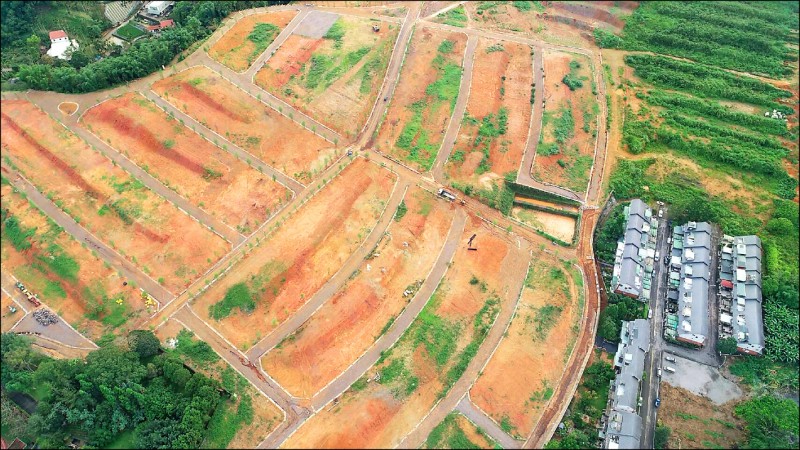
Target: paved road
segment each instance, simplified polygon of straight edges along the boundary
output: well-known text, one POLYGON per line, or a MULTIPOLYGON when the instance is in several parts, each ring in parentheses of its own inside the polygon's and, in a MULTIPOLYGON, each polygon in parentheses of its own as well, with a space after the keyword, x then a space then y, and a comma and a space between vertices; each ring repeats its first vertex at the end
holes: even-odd
POLYGON ((77 223, 73 218, 65 213, 37 190, 29 181, 3 163, 2 170, 7 176, 13 186, 26 195, 29 200, 79 242, 86 243, 88 248, 96 252, 98 256, 108 263, 115 269, 122 273, 124 277, 135 282, 137 286, 143 289, 161 303, 162 305, 172 299, 174 295, 146 274, 140 270, 133 264, 77 223))
POLYGON ((467 217, 463 210, 458 209, 450 227, 447 238, 438 258, 416 295, 394 322, 388 331, 377 340, 373 346, 352 365, 331 383, 318 392, 312 400, 312 405, 315 410, 320 410, 327 404, 342 393, 376 363, 383 351, 394 345, 424 307, 443 277, 458 247, 460 238, 466 223, 467 217))
POLYGON ((221 142, 226 146, 225 150, 244 161, 250 160, 252 165, 267 176, 273 178, 278 182, 289 189, 295 194, 305 189, 303 185, 287 175, 273 168, 245 150, 242 149, 224 137, 211 130, 164 99, 156 94, 151 90, 142 92, 142 94, 155 103, 165 111, 184 121, 186 124, 194 126, 194 131, 204 137, 211 142, 217 140, 221 142))
POLYGON ((346 260, 337 272, 299 309, 287 320, 281 324, 246 352, 247 357, 253 360, 257 360, 265 353, 277 345, 309 319, 326 301, 338 292, 351 275, 361 264, 382 237, 393 219, 396 210, 410 184, 409 180, 398 180, 379 220, 365 240, 346 260))
MULTIPOLYGON (((77 121, 65 126, 85 141, 95 149, 116 163, 127 172, 140 181, 151 190, 177 207, 196 221, 208 228, 231 244, 235 245, 243 241, 245 237, 236 230, 215 217, 202 210, 152 176, 121 153, 99 138, 92 132, 83 127, 78 125, 77 121)), ((55 116, 59 111, 49 111, 51 116, 55 116)))
POLYGON ((653 448, 653 434, 656 423, 656 416, 657 410, 653 404, 656 397, 658 397, 660 379, 657 375, 657 370, 660 364, 663 347, 662 327, 665 316, 665 309, 667 286, 666 278, 669 273, 669 268, 663 264, 663 257, 670 254, 667 238, 671 232, 667 225, 667 215, 659 223, 656 246, 656 250, 660 253, 661 257, 655 264, 649 307, 653 313, 651 323, 651 342, 650 351, 645 358, 645 368, 647 375, 647 381, 642 384, 642 403, 640 414, 643 419, 643 434, 641 440, 643 447, 648 449, 653 448))
MULTIPOLYGON (((298 15, 293 19, 289 23, 266 49, 243 74, 248 79, 252 80, 256 74, 269 59, 286 40, 290 36, 291 36, 297 27, 314 8, 301 7, 298 15)), ((219 35, 222 36, 224 32, 219 35)))
POLYGON ((512 449, 519 448, 521 443, 510 436, 506 433, 491 419, 472 403, 468 393, 461 398, 455 409, 465 416, 485 432, 505 449, 512 449))
POLYGON ((477 46, 478 37, 474 36, 469 36, 465 51, 463 63, 463 69, 458 97, 446 133, 432 169, 434 178, 438 182, 443 183, 444 178, 443 173, 445 164, 457 139, 462 121, 468 102, 471 89, 471 84, 474 60, 474 53, 477 46))
POLYGON ((419 448, 433 429, 454 409, 459 402, 469 391, 501 341, 513 316, 522 291, 528 266, 531 259, 531 254, 527 241, 524 247, 512 250, 516 253, 515 264, 515 273, 511 273, 512 278, 501 297, 500 311, 488 334, 464 372, 459 378, 446 395, 417 426, 412 432, 405 436, 398 446, 400 448, 419 448))
POLYGON ((409 9, 398 36, 387 70, 382 87, 380 91, 375 105, 363 129, 360 137, 355 145, 358 148, 365 148, 369 143, 388 106, 388 100, 383 102, 383 99, 391 99, 398 81, 400 72, 413 29, 417 21, 421 10, 422 2, 415 2, 407 4, 409 9))

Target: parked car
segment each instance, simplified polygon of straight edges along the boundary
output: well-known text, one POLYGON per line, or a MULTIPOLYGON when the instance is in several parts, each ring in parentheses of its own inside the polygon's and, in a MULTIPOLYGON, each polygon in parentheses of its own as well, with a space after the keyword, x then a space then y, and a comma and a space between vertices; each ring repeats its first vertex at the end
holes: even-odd
POLYGON ((661 402, 660 398, 657 397, 655 400, 654 404, 657 409, 660 406, 661 402))
POLYGON ((672 363, 676 362, 675 358, 671 356, 667 356, 666 355, 665 360, 669 362, 674 362, 672 363))
POLYGON ((673 367, 667 366, 663 369, 671 373, 675 373, 675 369, 673 367))
POLYGON ((658 368, 657 374, 659 378, 662 376, 662 369, 660 368, 658 368))

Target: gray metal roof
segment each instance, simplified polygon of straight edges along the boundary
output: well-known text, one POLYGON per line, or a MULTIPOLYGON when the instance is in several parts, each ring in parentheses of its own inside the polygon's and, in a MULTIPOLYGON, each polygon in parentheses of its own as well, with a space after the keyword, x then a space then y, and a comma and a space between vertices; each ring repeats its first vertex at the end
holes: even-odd
POLYGON ((615 262, 615 280, 616 285, 612 286, 612 290, 639 297, 642 293, 644 267, 640 253, 640 250, 644 248, 647 241, 650 224, 648 218, 651 214, 649 207, 639 199, 634 199, 625 209, 627 216, 625 231, 622 238, 623 248, 621 256, 618 252, 615 262))
POLYGON ((678 235, 683 234, 683 251, 681 255, 681 277, 678 288, 677 336, 681 339, 700 345, 705 345, 711 324, 708 315, 708 302, 711 259, 712 258, 711 225, 705 222, 693 223, 692 230, 688 223, 680 227, 678 235))
POLYGON ((638 415, 639 405, 639 397, 641 380, 645 365, 645 358, 650 346, 650 324, 648 320, 642 319, 637 319, 633 321, 623 321, 620 336, 620 342, 614 360, 614 366, 619 371, 612 383, 611 406, 607 423, 604 447, 614 449, 640 448, 639 442, 642 431, 642 418, 638 415))
POLYGON ((625 411, 618 411, 612 410, 609 416, 604 448, 611 449, 636 449, 641 448, 640 441, 642 430, 642 419, 637 414, 625 411))
POLYGON ((753 235, 733 237, 733 254, 736 258, 736 267, 731 268, 735 276, 732 277, 734 298, 731 312, 733 316, 732 325, 739 349, 751 352, 763 353, 764 342, 761 283, 762 279, 761 266, 761 259, 762 247, 760 238, 753 235), (743 270, 745 279, 739 278, 743 270), (745 263, 740 263, 743 258, 745 263))

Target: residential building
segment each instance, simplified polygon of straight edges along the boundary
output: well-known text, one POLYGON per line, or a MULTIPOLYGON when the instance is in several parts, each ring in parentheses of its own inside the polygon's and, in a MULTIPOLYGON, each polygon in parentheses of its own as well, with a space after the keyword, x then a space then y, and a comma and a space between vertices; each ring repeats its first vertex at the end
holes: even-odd
POLYGON ((653 215, 651 209, 641 199, 633 199, 629 205, 625 207, 626 224, 623 236, 618 242, 617 247, 611 285, 613 292, 624 295, 644 301, 648 301, 650 296, 650 289, 653 271, 654 257, 658 221, 653 215))
POLYGON ((58 30, 54 31, 50 31, 49 35, 51 42, 51 46, 47 53, 50 57, 66 60, 71 59, 71 53, 79 48, 79 46, 76 40, 70 40, 67 34, 64 30, 58 30))
POLYGON ((614 367, 617 374, 612 382, 607 409, 602 418, 603 427, 600 436, 603 440, 603 447, 610 449, 628 449, 641 448, 640 441, 642 433, 642 419, 638 412, 641 405, 641 387, 642 379, 645 368, 645 359, 650 347, 650 322, 645 319, 637 319, 633 321, 623 321, 620 336, 620 343, 614 358, 614 367))
POLYGON ((169 1, 152 1, 147 5, 146 10, 147 14, 157 16, 163 13, 166 8, 173 3, 169 1))
POLYGON ((720 255, 720 338, 735 337, 738 352, 754 355, 762 355, 764 347, 764 340, 761 285, 762 277, 761 269, 762 247, 760 238, 753 235, 733 237, 725 235, 722 240, 720 255))
POLYGON ((712 250, 712 226, 705 222, 689 222, 684 225, 674 227, 672 249, 670 257, 670 271, 668 289, 668 307, 664 334, 666 338, 700 347, 706 345, 709 334, 710 322, 708 314, 709 288, 711 284, 712 250))

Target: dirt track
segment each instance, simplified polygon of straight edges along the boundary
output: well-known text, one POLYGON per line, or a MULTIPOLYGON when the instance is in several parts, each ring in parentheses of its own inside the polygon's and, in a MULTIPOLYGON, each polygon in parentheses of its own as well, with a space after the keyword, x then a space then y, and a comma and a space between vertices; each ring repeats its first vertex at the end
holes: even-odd
MULTIPOLYGON (((370 350, 309 402, 300 402, 290 396, 204 322, 196 316, 186 304, 202 287, 214 282, 219 274, 236 262, 250 243, 263 237, 264 229, 259 229, 238 245, 177 298, 141 326, 158 325, 172 313, 205 340, 260 390, 276 402, 286 414, 286 419, 259 447, 277 447, 312 414, 341 394, 377 360, 381 350, 389 347, 411 323, 425 302, 412 302, 418 309, 409 306, 386 334, 373 345, 370 350)), ((581 236, 577 251, 579 263, 585 272, 586 311, 584 324, 564 378, 556 390, 542 417, 525 446, 540 447, 548 441, 576 388, 591 348, 596 327, 598 308, 597 276, 594 262, 586 258, 592 256, 591 238, 599 210, 583 209, 581 236)), ((301 11, 247 71, 238 74, 212 60, 200 49, 186 59, 178 69, 202 64, 211 67, 253 96, 261 95, 263 103, 293 114, 292 120, 316 128, 316 133, 331 141, 341 137, 252 84, 252 77, 271 53, 281 45, 311 9, 303 7, 293 7, 301 11)), ((353 150, 360 150, 366 145, 384 114, 388 103, 380 100, 393 94, 412 30, 419 21, 420 3, 409 4, 409 11, 401 29, 378 99, 360 135, 355 139, 358 144, 353 150)), ((425 440, 429 426, 438 424, 433 418, 450 412, 464 396, 483 361, 500 340, 504 326, 503 320, 498 320, 465 375, 459 380, 450 393, 404 442, 425 440)), ((589 53, 585 50, 551 45, 536 40, 498 33, 451 27, 425 22, 426 26, 467 33, 472 43, 479 36, 522 43, 535 47, 538 64, 534 62, 537 89, 543 85, 541 77, 541 49, 552 48, 589 53)), ((549 242, 529 230, 511 222, 497 211, 471 200, 465 205, 502 229, 510 225, 520 246, 523 238, 534 245, 550 246, 549 242)), ((601 102, 601 118, 594 168, 586 201, 596 203, 602 179, 605 154, 605 102, 601 102)), ((444 272, 455 245, 449 240, 417 297, 429 297, 444 272)), ((419 183, 424 189, 435 190, 439 185, 398 163, 379 155, 372 156, 400 175, 401 179, 419 183)), ((45 211, 73 235, 89 234, 39 193, 45 211)), ((120 270, 134 271, 131 276, 150 278, 134 268, 125 268, 126 261, 93 237, 86 236, 103 257, 120 265, 120 270)), ((111 91, 69 97, 78 101, 81 109, 113 94, 127 92, 130 88, 122 87, 111 91)), ((32 93, 29 98, 36 103, 55 107, 65 98, 43 93, 32 93)), ((288 204, 300 204, 319 183, 313 183, 306 188, 285 183, 298 194, 288 204)), ((153 99, 148 86, 159 77, 155 74, 130 84, 131 88, 146 92, 147 97, 153 99)), ((537 127, 541 120, 541 107, 537 100, 532 121, 533 125, 529 141, 538 141, 537 127)), ((569 258, 574 256, 573 251, 550 247, 546 252, 569 258)), ((570 192, 549 186, 536 186, 569 198, 575 198, 570 192)), ((463 226, 464 216, 460 209, 452 227, 463 226)), ((320 175, 319 180, 330 177, 337 169, 335 165, 320 175)), ((310 315, 314 310, 310 308, 298 316, 297 325, 302 324, 302 314, 310 315)), ((600 76, 598 98, 604 97, 604 86, 600 76)), ((75 117, 64 118, 68 126, 74 127, 75 117)), ((36 191, 27 185, 29 198, 36 197, 36 191)), ((223 34, 226 28, 217 31, 209 43, 223 34)), ((321 304, 327 299, 323 293, 314 301, 321 304)), ((285 216, 283 211, 271 219, 273 223, 285 216)), ((261 344, 247 353, 254 355, 262 349, 261 344)), ((526 152, 524 161, 532 161, 533 152, 526 152)), ((519 174, 531 172, 529 166, 521 170, 519 174)), ((358 250, 359 254, 369 247, 365 244, 358 250)), ((465 71, 471 63, 471 56, 465 63, 465 71)), ((287 325, 285 332, 290 333, 294 329, 287 325)), ((146 280, 136 281, 141 286, 145 286, 146 280)), ((171 299, 172 295, 165 293, 163 299, 171 299)), ((538 101, 544 97, 537 92, 538 101)), ((596 69, 602 66, 595 61, 596 69)))

